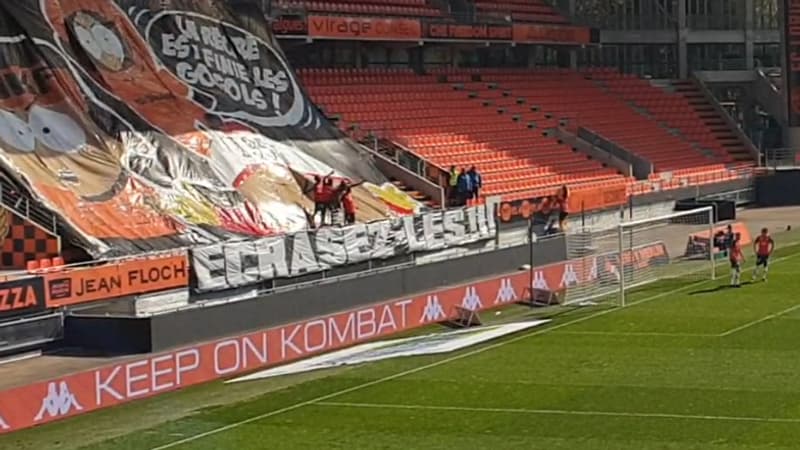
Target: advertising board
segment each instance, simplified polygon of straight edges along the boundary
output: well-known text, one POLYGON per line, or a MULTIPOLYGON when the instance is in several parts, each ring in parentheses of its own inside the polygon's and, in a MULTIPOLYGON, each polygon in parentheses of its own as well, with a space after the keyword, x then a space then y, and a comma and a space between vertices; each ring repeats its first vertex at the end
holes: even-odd
MULTIPOLYGON (((535 279, 535 288, 556 290, 598 281, 617 269, 602 254, 554 264, 452 287, 440 289, 406 298, 385 301, 366 307, 185 347, 163 353, 145 356, 0 392, 0 433, 5 433, 188 387, 194 385, 300 359, 423 326, 455 319, 464 310, 480 311, 524 300, 535 279)), ((634 250, 635 255, 624 255, 624 264, 662 264, 668 259, 664 243, 657 242, 634 250)))

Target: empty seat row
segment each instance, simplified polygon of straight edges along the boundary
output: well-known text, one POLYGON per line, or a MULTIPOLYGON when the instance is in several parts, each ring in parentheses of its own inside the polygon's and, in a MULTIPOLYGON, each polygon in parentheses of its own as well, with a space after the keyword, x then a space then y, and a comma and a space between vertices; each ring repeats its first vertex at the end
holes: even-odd
POLYGON ((627 181, 613 169, 607 168, 551 137, 543 136, 541 130, 529 128, 526 124, 512 120, 511 115, 499 114, 495 108, 484 105, 485 100, 470 95, 471 89, 455 90, 448 84, 439 82, 434 75, 418 76, 406 72, 305 70, 301 75, 311 97, 326 113, 341 116, 344 130, 362 136, 372 133, 395 141, 431 162, 444 168, 454 165, 461 167, 476 165, 485 177, 486 195, 499 194, 507 196, 513 193, 531 195, 529 191, 569 183, 584 183, 591 180, 615 180, 619 183, 627 181))

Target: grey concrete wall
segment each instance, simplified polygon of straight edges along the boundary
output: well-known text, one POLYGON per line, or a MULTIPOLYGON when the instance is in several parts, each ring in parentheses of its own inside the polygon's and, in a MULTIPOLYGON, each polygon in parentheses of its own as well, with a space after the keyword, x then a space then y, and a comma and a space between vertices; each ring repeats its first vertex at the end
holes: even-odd
MULTIPOLYGON (((357 308, 395 298, 401 298, 436 289, 515 271, 522 265, 531 262, 530 246, 523 245, 415 267, 402 268, 367 277, 356 278, 268 295, 256 298, 212 306, 189 309, 143 319, 90 317, 78 315, 68 318, 68 343, 86 348, 102 346, 102 351, 123 352, 158 351, 182 345, 280 325, 357 308), (98 336, 114 336, 98 342, 98 336)), ((533 264, 539 266, 566 259, 566 245, 562 236, 538 241, 533 247, 533 264)))
POLYGON ((800 184, 800 170, 781 170, 765 176, 758 177, 756 183, 756 201, 759 206, 789 206, 800 205, 800 190, 797 189, 800 184))

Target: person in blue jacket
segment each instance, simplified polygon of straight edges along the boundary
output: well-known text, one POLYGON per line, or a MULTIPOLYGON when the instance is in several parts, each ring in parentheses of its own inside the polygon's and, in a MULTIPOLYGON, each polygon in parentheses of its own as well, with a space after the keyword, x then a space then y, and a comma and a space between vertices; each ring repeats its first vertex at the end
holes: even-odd
POLYGON ((457 206, 464 206, 470 197, 472 193, 472 189, 471 178, 468 174, 465 169, 462 168, 461 172, 459 174, 457 184, 458 198, 458 202, 457 206))
POLYGON ((479 197, 480 190, 482 186, 482 178, 480 174, 477 170, 475 166, 471 166, 468 172, 468 175, 470 179, 471 189, 470 198, 477 200, 479 197))

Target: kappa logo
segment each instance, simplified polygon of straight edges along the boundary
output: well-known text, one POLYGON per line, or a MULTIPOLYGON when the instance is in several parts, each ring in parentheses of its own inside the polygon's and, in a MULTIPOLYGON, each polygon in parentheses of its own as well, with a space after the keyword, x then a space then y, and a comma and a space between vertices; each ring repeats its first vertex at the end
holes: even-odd
POLYGON ((614 264, 610 264, 609 268, 609 272, 613 275, 616 280, 617 281, 621 281, 621 274, 620 274, 618 265, 614 264))
POLYGON ((578 277, 572 264, 565 264, 560 285, 560 287, 570 287, 578 284, 579 282, 578 277))
POLYGON ((475 311, 482 308, 483 306, 479 295, 478 295, 476 287, 472 286, 468 286, 465 291, 465 294, 462 300, 462 307, 472 311, 475 311))
POLYGON ((37 415, 35 416, 34 421, 38 422, 45 418, 45 413, 49 418, 63 416, 69 413, 73 408, 78 411, 82 411, 83 407, 78 402, 75 396, 70 390, 68 385, 65 381, 61 381, 57 386, 55 381, 48 384, 48 394, 43 398, 41 407, 37 415))
POLYGON ((587 281, 591 281, 599 279, 598 278, 598 269, 597 258, 593 258, 592 261, 592 265, 590 269, 589 273, 587 277, 587 281))
POLYGON ((496 304, 501 303, 506 303, 518 300, 518 296, 514 288, 512 281, 508 277, 501 280, 500 286, 498 290, 497 296, 494 303, 496 304))
POLYGON ((550 289, 546 279, 542 271, 534 271, 533 281, 532 285, 534 289, 549 291, 550 289))
POLYGON ((420 320, 421 323, 430 322, 435 322, 439 321, 445 317, 445 313, 443 308, 436 294, 427 296, 427 302, 420 320))

